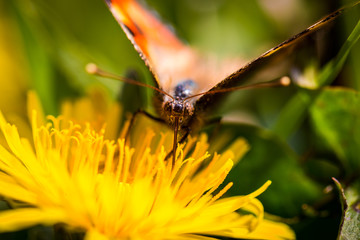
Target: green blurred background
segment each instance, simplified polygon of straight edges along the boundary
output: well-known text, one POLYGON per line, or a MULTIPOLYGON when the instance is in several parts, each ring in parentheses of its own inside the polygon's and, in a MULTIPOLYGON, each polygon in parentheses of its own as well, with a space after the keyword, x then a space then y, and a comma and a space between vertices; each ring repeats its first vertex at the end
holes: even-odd
MULTIPOLYGON (((359 105, 360 71, 358 65, 360 61, 360 45, 356 43, 338 78, 327 77, 325 81, 333 86, 324 90, 308 90, 293 86, 287 88, 247 90, 235 93, 224 103, 223 110, 239 118, 242 124, 222 124, 220 134, 232 133, 231 137, 244 136, 249 142, 252 149, 228 177, 235 184, 229 194, 246 194, 256 189, 268 179, 273 181, 271 187, 260 197, 268 213, 280 216, 295 229, 298 239, 336 239, 342 213, 339 197, 331 179, 336 176, 346 187, 356 189, 360 168, 359 105)), ((0 72, 1 76, 0 109, 10 118, 26 118, 26 91, 33 88, 38 94, 47 114, 58 114, 62 99, 73 98, 84 95, 88 86, 104 87, 113 98, 121 98, 123 84, 114 80, 98 78, 87 74, 84 69, 87 63, 94 62, 108 71, 124 76, 129 69, 136 69, 145 80, 150 82, 150 74, 102 0, 50 0, 0 0, 0 72)), ((220 58, 235 57, 250 60, 350 1, 328 0, 179 0, 148 0, 147 5, 156 10, 164 21, 172 25, 180 38, 204 52, 217 54, 220 58)), ((342 18, 334 28, 332 38, 323 40, 334 42, 333 46, 341 46, 350 33, 360 15, 358 9, 342 18)), ((39 231, 44 234, 47 230, 43 228, 36 228, 29 231, 0 235, 0 239, 35 239, 39 231)), ((151 92, 141 90, 142 97, 129 111, 142 107, 151 110, 151 92)), ((319 74, 327 75, 336 74, 331 69, 318 69, 319 74)), ((327 49, 336 54, 339 48, 327 49)))

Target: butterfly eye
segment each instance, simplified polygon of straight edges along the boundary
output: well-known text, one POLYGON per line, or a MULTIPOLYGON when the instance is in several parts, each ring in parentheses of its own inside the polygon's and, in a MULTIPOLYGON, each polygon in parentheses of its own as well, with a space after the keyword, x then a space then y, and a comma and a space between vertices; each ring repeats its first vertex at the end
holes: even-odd
POLYGON ((165 102, 163 106, 164 111, 168 113, 171 113, 172 109, 172 102, 168 102, 170 101, 166 102, 165 102))

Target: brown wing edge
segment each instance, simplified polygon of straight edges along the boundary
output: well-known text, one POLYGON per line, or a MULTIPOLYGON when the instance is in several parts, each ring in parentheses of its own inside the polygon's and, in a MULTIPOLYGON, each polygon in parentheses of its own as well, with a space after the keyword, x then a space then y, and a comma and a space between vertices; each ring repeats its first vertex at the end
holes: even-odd
MULTIPOLYGON (((286 40, 273 48, 267 51, 258 57, 224 79, 211 89, 209 91, 237 86, 247 84, 253 75, 255 71, 262 68, 268 64, 272 60, 278 57, 284 57, 289 56, 298 43, 300 43, 303 39, 311 34, 315 33, 322 29, 346 11, 360 4, 360 0, 354 3, 339 9, 323 18, 303 31, 286 40)), ((195 113, 199 114, 199 113, 207 110, 215 103, 219 102, 218 100, 226 94, 220 93, 216 93, 214 94, 205 94, 198 99, 195 104, 195 113)))
MULTIPOLYGON (((141 59, 142 59, 146 66, 149 70, 152 76, 152 79, 155 86, 156 87, 160 89, 161 89, 161 87, 157 78, 157 76, 151 64, 146 57, 140 48, 137 44, 134 39, 134 34, 128 26, 119 20, 117 18, 113 12, 112 10, 113 8, 112 4, 112 0, 104 0, 104 1, 110 10, 110 11, 114 16, 115 19, 118 23, 127 37, 134 47, 134 48, 138 53, 141 59)), ((135 25, 140 32, 141 30, 135 25)))
POLYGON ((110 8, 111 6, 111 0, 104 0, 108 7, 110 8))

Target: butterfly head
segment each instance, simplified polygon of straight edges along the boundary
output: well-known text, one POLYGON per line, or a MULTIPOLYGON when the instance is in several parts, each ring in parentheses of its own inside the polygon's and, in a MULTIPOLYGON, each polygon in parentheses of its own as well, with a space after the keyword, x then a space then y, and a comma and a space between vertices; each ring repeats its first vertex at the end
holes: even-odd
POLYGON ((168 118, 170 123, 173 123, 175 118, 178 118, 181 123, 186 122, 189 117, 192 116, 194 107, 193 105, 187 98, 192 95, 194 91, 197 87, 196 83, 190 79, 186 79, 181 81, 174 87, 173 92, 173 97, 169 97, 167 96, 164 100, 163 107, 165 116, 168 118))
POLYGON ((176 98, 170 99, 170 98, 163 103, 164 114, 168 119, 170 123, 173 123, 175 118, 178 118, 181 123, 186 121, 193 113, 193 108, 192 104, 188 101, 184 101, 184 100, 178 97, 174 97, 176 98))

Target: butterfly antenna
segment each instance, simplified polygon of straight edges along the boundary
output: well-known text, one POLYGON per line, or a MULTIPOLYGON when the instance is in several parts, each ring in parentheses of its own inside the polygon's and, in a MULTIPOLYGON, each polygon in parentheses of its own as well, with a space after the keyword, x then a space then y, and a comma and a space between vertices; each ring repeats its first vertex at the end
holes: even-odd
POLYGON ((149 88, 154 90, 162 94, 169 96, 170 98, 174 99, 171 95, 160 89, 151 85, 145 83, 139 82, 135 80, 119 76, 105 71, 99 68, 98 67, 97 65, 93 63, 90 63, 86 65, 86 71, 90 74, 99 76, 103 77, 108 78, 119 80, 126 83, 143 87, 149 88))
POLYGON ((202 92, 188 97, 184 99, 184 101, 189 99, 207 94, 224 93, 229 92, 246 89, 260 88, 271 87, 286 86, 290 85, 291 81, 289 77, 288 76, 284 76, 279 79, 273 81, 267 82, 262 82, 254 84, 242 86, 226 88, 222 89, 211 90, 206 92, 202 92))

